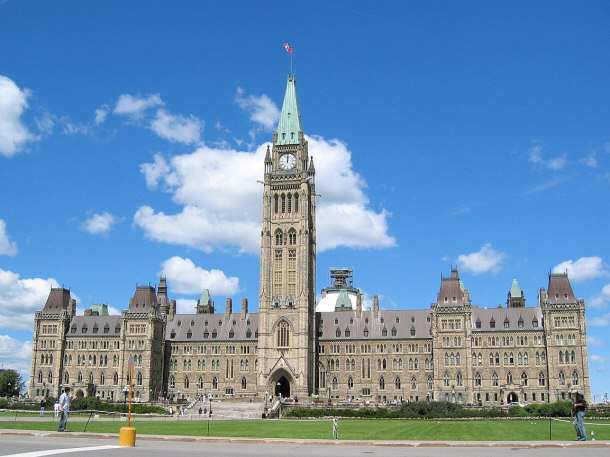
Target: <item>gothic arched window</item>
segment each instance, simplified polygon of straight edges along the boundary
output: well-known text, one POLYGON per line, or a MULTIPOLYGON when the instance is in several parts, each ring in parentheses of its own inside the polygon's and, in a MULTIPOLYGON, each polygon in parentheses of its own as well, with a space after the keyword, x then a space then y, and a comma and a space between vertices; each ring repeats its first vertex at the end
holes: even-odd
POLYGON ((288 322, 282 321, 279 325, 277 331, 277 347, 289 347, 290 342, 289 333, 290 328, 288 322))

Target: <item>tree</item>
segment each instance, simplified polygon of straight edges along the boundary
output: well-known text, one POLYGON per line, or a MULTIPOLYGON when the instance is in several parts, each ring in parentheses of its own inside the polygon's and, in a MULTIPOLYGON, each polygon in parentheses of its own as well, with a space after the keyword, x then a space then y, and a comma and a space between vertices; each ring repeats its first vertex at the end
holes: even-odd
POLYGON ((19 395, 24 389, 25 382, 22 380, 21 375, 16 371, 11 369, 8 369, 0 371, 0 396, 11 397, 15 395, 19 395))

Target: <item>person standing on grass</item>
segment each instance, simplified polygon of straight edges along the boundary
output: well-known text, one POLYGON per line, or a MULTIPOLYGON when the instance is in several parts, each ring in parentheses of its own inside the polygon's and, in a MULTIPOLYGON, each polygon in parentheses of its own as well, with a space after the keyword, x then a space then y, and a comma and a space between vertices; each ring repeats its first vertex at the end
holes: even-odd
POLYGON ((574 415, 574 420, 573 425, 576 431, 577 435, 576 440, 582 441, 586 441, 586 432, 584 424, 584 420, 587 404, 582 394, 581 395, 577 389, 572 391, 574 402, 572 407, 574 415))
POLYGON ((46 400, 47 399, 43 398, 40 404, 40 417, 43 417, 46 405, 46 400))
POLYGON ((67 431, 66 428, 70 407, 71 398, 70 395, 70 387, 65 387, 64 391, 59 399, 59 408, 61 415, 58 428, 58 432, 62 432, 67 431))

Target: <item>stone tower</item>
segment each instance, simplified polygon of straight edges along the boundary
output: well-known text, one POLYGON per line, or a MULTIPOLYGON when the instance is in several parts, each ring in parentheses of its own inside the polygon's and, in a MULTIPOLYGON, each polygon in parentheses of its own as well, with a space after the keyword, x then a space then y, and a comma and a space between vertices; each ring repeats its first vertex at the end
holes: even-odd
POLYGON ((260 315, 258 348, 259 362, 258 385, 259 391, 287 396, 311 394, 313 388, 315 344, 314 324, 315 314, 315 270, 316 248, 315 223, 315 169, 308 153, 308 144, 303 133, 294 76, 289 74, 281 113, 277 129, 273 136, 273 147, 268 146, 264 164, 264 180, 259 308, 260 315))

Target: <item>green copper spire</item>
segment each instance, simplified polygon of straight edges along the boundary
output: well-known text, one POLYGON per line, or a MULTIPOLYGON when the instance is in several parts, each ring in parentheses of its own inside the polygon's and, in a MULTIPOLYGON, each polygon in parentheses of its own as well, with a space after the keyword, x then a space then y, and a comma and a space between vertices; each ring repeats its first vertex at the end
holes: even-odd
POLYGON ((277 130, 277 138, 276 145, 299 144, 299 133, 302 132, 302 126, 296 91, 295 78, 294 74, 288 76, 287 85, 277 130))
POLYGON ((521 297, 522 291, 518 283, 517 279, 513 279, 510 291, 510 295, 514 298, 521 297))
POLYGON ((335 310, 344 309, 351 309, 352 307, 351 302, 348 296, 347 291, 346 289, 341 289, 337 300, 335 306, 335 310))

